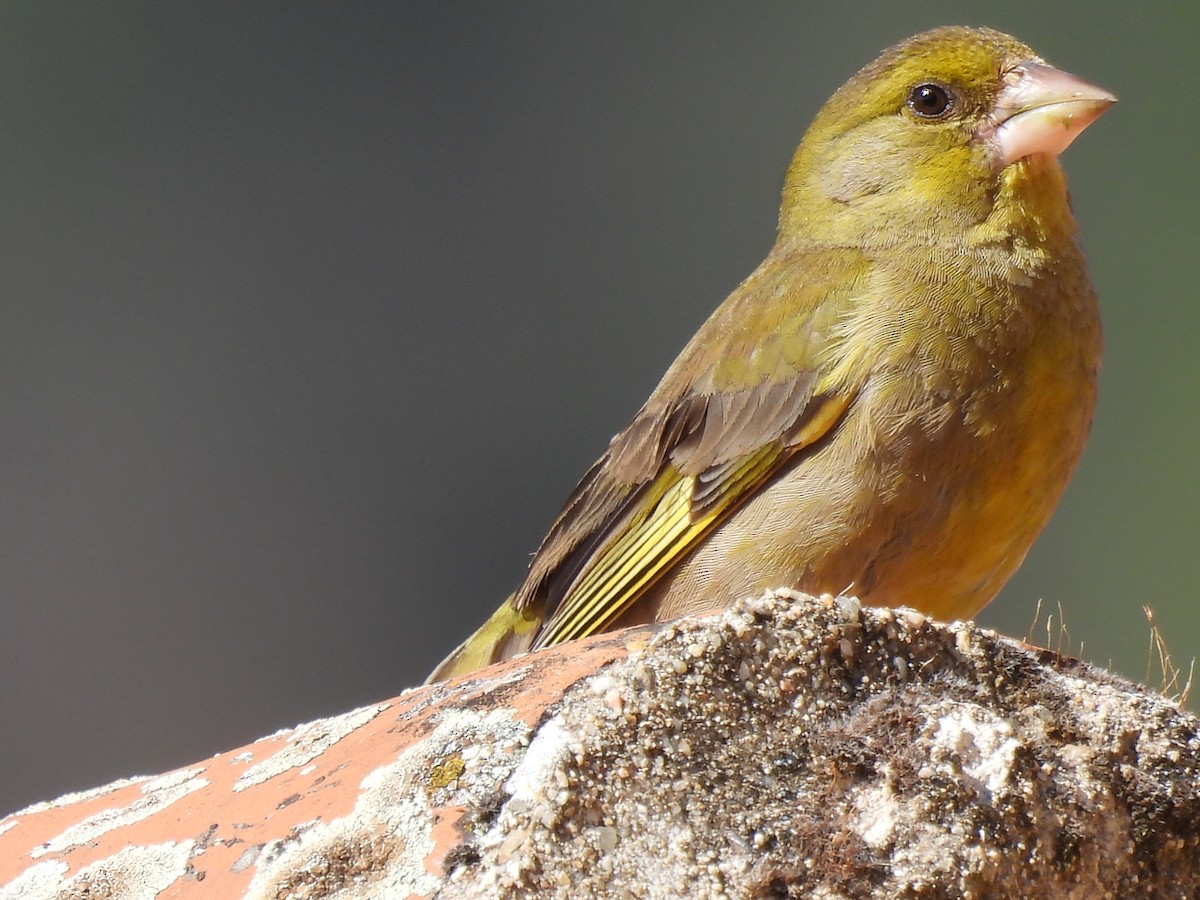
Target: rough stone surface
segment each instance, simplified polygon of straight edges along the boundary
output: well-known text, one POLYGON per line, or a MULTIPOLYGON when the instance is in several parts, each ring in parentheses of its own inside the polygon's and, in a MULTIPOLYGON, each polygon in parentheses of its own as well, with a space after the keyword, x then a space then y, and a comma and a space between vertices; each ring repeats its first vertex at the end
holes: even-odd
POLYGON ((946 627, 907 610, 862 610, 854 600, 744 602, 722 617, 677 624, 661 633, 650 651, 617 663, 576 690, 540 729, 505 788, 506 799, 490 827, 471 836, 443 896, 680 897, 1192 897, 1200 895, 1200 723, 1170 702, 1090 667, 960 624, 946 627))
POLYGON ((31 808, 0 821, 0 900, 61 897, 572 897, 1059 898, 1200 897, 1200 722, 1171 701, 1083 664, 963 624, 941 625, 909 610, 863 610, 855 600, 781 593, 737 604, 724 614, 603 637, 515 660, 470 678, 408 692, 393 701, 304 726, 156 779, 135 779, 31 808))

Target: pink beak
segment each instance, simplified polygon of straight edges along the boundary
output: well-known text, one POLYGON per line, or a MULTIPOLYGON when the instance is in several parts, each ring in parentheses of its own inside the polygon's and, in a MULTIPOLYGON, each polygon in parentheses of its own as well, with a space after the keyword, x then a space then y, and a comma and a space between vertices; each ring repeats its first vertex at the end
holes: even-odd
POLYGON ((1021 63, 1011 71, 1009 80, 998 96, 990 124, 994 128, 990 142, 995 151, 997 168, 1003 168, 1022 158, 1041 153, 1057 156, 1088 126, 1117 100, 1115 96, 1070 74, 1039 62, 1021 63))

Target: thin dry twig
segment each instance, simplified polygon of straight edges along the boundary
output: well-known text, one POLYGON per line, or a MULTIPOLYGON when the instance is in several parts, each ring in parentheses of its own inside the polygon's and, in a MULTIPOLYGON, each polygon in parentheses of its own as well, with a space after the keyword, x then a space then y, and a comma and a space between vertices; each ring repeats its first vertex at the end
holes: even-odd
MULTIPOLYGON (((1082 641, 1077 649, 1072 649, 1073 641, 1065 624, 1065 616, 1061 603, 1057 603, 1057 622, 1054 613, 1048 614, 1045 621, 1045 648, 1051 650, 1059 655, 1071 655, 1081 657, 1083 652, 1082 641)), ((1042 617, 1043 608, 1041 599, 1039 599, 1035 608, 1034 616, 1027 631, 1025 639, 1026 643, 1035 643, 1034 636, 1042 617)))
POLYGON ((1156 662, 1160 677, 1159 691, 1182 705, 1186 705, 1192 688, 1195 672, 1196 659, 1193 657, 1188 667, 1186 679, 1183 679, 1182 672, 1174 663, 1164 638, 1155 621, 1153 609, 1147 605, 1142 605, 1143 612, 1149 624, 1151 643, 1147 663, 1145 683, 1150 685, 1152 669, 1156 662))

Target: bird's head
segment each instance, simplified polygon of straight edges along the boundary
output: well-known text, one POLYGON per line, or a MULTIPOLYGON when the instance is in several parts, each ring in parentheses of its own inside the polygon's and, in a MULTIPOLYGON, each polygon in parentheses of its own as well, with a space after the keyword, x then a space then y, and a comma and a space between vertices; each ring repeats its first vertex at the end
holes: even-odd
POLYGON ((1059 201, 1065 186, 1055 158, 1117 98, 1044 62, 1025 44, 994 30, 944 26, 892 46, 843 85, 818 113, 797 151, 786 177, 780 223, 780 241, 797 234, 856 245, 934 240, 984 222, 1008 191, 1052 192, 1059 201))

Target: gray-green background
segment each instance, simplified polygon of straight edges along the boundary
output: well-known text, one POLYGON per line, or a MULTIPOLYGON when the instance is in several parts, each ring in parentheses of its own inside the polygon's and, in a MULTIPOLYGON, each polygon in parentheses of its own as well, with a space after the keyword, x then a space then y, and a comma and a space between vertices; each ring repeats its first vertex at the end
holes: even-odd
POLYGON ((1200 12, 1182 4, 1004 2, 855 4, 28 2, 0 4, 0 813, 110 778, 182 765, 288 725, 390 696, 415 682, 507 594, 574 481, 634 411, 696 326, 770 247, 782 170, 811 115, 836 86, 886 45, 937 23, 989 24, 1019 35, 1053 62, 1116 92, 1123 100, 1064 155, 1108 331, 1101 401, 1089 451, 1056 517, 1024 568, 980 621, 1024 636, 1039 598, 1062 609, 1086 657, 1142 678, 1150 643, 1140 604, 1150 602, 1177 658, 1200 652, 1200 483, 1198 236, 1196 57, 1200 12))

